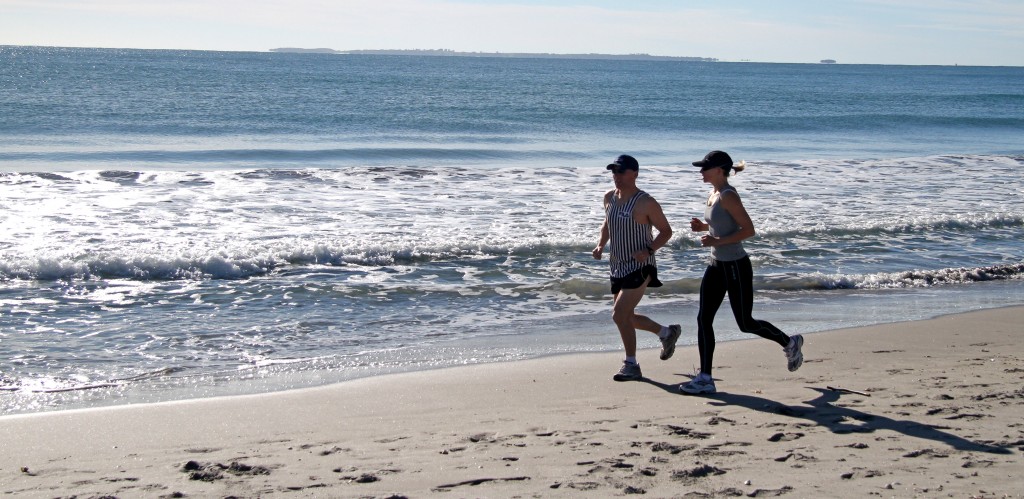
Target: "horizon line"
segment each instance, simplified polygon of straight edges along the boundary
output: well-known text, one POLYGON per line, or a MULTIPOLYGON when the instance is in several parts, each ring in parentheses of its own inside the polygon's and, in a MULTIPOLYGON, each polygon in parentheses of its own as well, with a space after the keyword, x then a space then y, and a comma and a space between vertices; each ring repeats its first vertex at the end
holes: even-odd
POLYGON ((652 55, 644 53, 628 54, 515 52, 499 52, 457 51, 450 49, 368 49, 340 50, 325 48, 276 47, 269 49, 207 49, 185 48, 98 47, 81 46, 0 44, 0 49, 9 48, 91 49, 100 50, 178 51, 244 53, 299 53, 347 55, 418 55, 414 52, 448 52, 448 54, 430 55, 434 57, 444 55, 456 57, 474 56, 479 57, 562 58, 566 59, 577 58, 613 58, 662 61, 740 63, 833 65, 922 66, 945 67, 997 67, 1018 68, 1024 65, 998 64, 924 63, 828 62, 836 59, 828 58, 817 61, 771 61, 744 59, 732 60, 709 57, 652 55), (401 54, 397 52, 408 52, 408 54, 401 54))

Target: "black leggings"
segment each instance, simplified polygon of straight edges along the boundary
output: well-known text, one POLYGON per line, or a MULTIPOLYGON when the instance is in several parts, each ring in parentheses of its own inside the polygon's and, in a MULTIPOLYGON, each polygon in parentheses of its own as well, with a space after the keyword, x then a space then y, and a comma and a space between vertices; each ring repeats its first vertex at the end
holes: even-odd
POLYGON ((754 334, 775 342, 784 347, 788 345, 789 336, 767 321, 757 320, 752 317, 753 297, 752 281, 753 277, 752 267, 749 257, 733 261, 714 261, 707 267, 701 283, 699 311, 697 319, 698 325, 698 346, 702 372, 710 376, 712 372, 713 356, 716 344, 713 326, 715 316, 727 293, 734 316, 741 331, 754 334))

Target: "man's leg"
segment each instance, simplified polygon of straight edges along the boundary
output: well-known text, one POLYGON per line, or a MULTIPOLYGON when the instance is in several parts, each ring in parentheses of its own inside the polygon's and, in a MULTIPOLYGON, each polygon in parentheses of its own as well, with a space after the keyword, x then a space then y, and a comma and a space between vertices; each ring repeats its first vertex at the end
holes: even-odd
POLYGON ((662 326, 658 323, 646 316, 634 314, 633 319, 633 325, 635 330, 645 330, 656 334, 660 334, 662 326))
POLYGON ((636 342, 635 309, 641 300, 646 289, 648 281, 646 279, 641 286, 631 289, 622 289, 615 298, 613 309, 613 320, 619 330, 625 351, 626 356, 632 358, 636 356, 636 342))

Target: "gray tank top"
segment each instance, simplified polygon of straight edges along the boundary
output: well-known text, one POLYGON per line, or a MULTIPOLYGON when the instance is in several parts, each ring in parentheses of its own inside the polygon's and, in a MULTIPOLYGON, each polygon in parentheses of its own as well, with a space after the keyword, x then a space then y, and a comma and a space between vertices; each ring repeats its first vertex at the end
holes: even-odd
POLYGON ((627 200, 617 200, 614 195, 606 208, 606 215, 609 227, 611 253, 610 257, 611 277, 618 278, 624 277, 646 265, 656 265, 653 254, 644 263, 639 262, 631 255, 649 246, 653 240, 652 226, 648 224, 638 224, 633 217, 633 210, 638 200, 648 196, 646 192, 640 190, 627 200))
MULTIPOLYGON (((709 225, 710 235, 714 237, 726 237, 738 231, 740 227, 725 208, 721 206, 721 195, 727 192, 737 193, 734 188, 728 187, 719 193, 713 202, 705 207, 705 220, 709 225)), ((720 261, 736 261, 748 255, 741 242, 711 247, 711 258, 720 261)))

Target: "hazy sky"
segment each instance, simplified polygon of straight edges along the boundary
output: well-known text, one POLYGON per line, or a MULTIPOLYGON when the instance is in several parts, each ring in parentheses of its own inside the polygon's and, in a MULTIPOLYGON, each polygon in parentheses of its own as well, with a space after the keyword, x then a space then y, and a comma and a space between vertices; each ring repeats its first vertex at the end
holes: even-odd
POLYGON ((816 62, 829 57, 843 63, 998 65, 1024 66, 1024 0, 692 0, 159 0, 0 0, 0 45, 194 49, 264 51, 279 47, 354 49, 446 49, 485 52, 602 53, 715 57, 725 61, 816 62))

